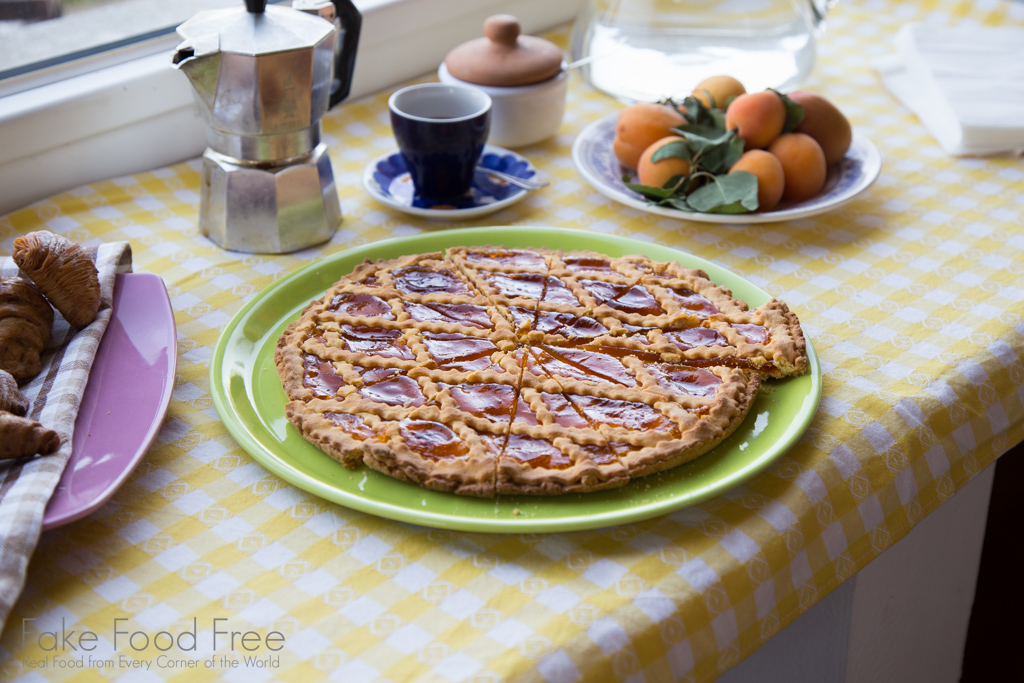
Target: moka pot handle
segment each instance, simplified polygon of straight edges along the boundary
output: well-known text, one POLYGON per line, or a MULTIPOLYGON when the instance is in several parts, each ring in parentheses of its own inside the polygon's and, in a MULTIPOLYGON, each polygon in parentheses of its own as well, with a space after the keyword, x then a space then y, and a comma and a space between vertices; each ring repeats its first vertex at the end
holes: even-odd
POLYGON ((341 47, 336 53, 337 57, 335 65, 329 102, 329 109, 346 98, 350 91, 355 64, 362 20, 361 15, 351 0, 332 0, 339 18, 343 40, 341 47))

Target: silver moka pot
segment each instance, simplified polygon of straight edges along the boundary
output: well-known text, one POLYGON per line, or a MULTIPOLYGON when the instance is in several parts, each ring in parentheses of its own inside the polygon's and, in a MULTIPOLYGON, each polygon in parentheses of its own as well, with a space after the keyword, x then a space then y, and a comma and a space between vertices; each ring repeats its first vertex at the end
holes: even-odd
POLYGON ((200 118, 205 122, 208 147, 202 156, 202 182, 199 226, 202 233, 223 248, 243 252, 286 253, 328 240, 340 224, 341 212, 326 146, 321 141, 321 119, 328 109, 348 95, 362 18, 350 0, 295 0, 292 8, 266 5, 266 0, 246 0, 246 7, 202 11, 178 27, 177 32, 183 39, 172 57, 173 66, 189 77, 200 118))

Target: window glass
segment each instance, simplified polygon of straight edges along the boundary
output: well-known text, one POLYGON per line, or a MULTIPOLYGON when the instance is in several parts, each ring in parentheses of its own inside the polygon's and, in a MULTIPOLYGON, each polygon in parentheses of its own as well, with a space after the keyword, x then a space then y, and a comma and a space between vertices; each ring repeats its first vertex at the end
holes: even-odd
POLYGON ((162 48, 175 42, 174 30, 180 24, 201 10, 242 4, 241 0, 0 0, 0 80, 74 60, 129 46, 150 43, 162 48))

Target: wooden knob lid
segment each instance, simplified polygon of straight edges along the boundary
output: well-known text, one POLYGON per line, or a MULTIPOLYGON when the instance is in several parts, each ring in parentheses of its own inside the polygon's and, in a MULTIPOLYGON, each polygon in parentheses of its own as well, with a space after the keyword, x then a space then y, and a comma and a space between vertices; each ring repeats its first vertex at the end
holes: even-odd
POLYGON ((480 85, 497 86, 516 86, 534 84, 551 78, 560 71, 563 58, 561 50, 554 44, 542 38, 520 34, 520 24, 513 15, 501 14, 489 17, 484 23, 484 36, 467 42, 453 49, 446 57, 445 63, 450 74, 463 81, 480 85))

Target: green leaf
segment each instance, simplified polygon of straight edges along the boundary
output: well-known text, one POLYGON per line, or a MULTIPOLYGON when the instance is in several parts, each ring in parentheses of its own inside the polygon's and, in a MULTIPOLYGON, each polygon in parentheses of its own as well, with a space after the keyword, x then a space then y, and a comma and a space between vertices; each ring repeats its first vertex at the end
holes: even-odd
POLYGON ((707 171, 714 174, 727 173, 744 153, 744 141, 733 131, 728 131, 724 140, 704 154, 701 164, 707 171))
POLYGON ((659 148, 651 157, 651 161, 655 163, 668 158, 680 158, 690 162, 691 158, 691 152, 688 143, 680 140, 668 143, 659 148))
POLYGON ((722 114, 720 109, 706 107, 701 100, 696 98, 691 95, 684 98, 681 106, 687 110, 683 114, 689 125, 702 126, 720 130, 724 130, 724 114, 722 114))
MULTIPOLYGON (((726 130, 726 114, 724 109, 713 109, 710 113, 715 128, 722 130, 726 130)), ((730 98, 730 102, 736 98, 730 98)))
POLYGON ((785 123, 782 132, 787 133, 792 132, 802 121, 804 117, 804 111, 802 105, 780 92, 773 90, 782 99, 786 113, 785 123))
POLYGON ((706 89, 702 89, 701 91, 706 97, 711 106, 707 107, 712 110, 722 108, 722 105, 716 101, 713 95, 710 91, 706 89))
POLYGON ((626 187, 643 196, 650 201, 659 202, 673 196, 673 190, 664 188, 660 188, 631 182, 628 176, 624 176, 623 181, 626 187))
POLYGON ((719 175, 713 181, 691 193, 686 199, 690 207, 699 212, 723 214, 739 214, 752 212, 758 208, 757 193, 757 177, 747 171, 739 171, 729 174, 719 175))
MULTIPOLYGON (((694 141, 702 147, 706 146, 706 141, 712 141, 722 136, 723 131, 713 127, 701 124, 685 124, 671 130, 691 140, 695 136, 703 139, 694 141)), ((698 150, 691 150, 695 152, 698 150)))
POLYGON ((701 168, 713 174, 724 173, 728 171, 742 155, 744 143, 738 136, 735 131, 727 131, 696 125, 687 125, 674 130, 688 140, 694 162, 701 168))
POLYGON ((660 103, 670 107, 685 118, 688 116, 688 111, 679 103, 670 98, 667 99, 660 102, 660 103))
POLYGON ((679 196, 673 196, 664 200, 662 204, 668 205, 679 210, 687 212, 694 212, 694 210, 688 203, 685 197, 679 196))

